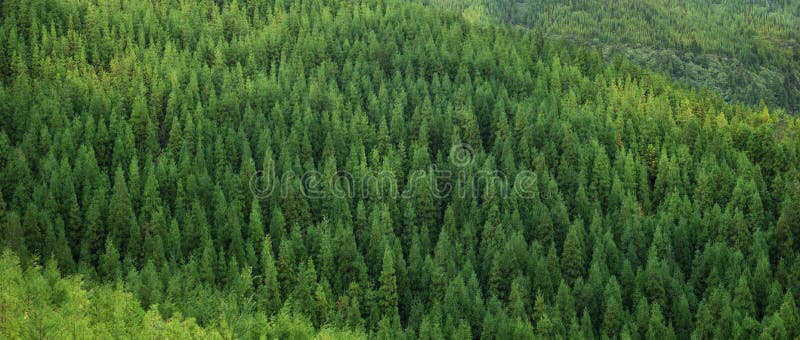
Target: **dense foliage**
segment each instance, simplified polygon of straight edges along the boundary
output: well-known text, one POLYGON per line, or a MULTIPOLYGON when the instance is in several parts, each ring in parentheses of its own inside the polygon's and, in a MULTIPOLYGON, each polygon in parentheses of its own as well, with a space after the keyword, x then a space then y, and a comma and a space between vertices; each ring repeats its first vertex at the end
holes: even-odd
POLYGON ((688 338, 795 338, 800 336, 798 236, 800 229, 800 120, 761 106, 729 105, 719 94, 694 92, 621 58, 607 65, 599 52, 548 40, 534 33, 468 23, 461 15, 398 1, 154 1, 35 0, 3 2, 0 22, 0 246, 15 252, 0 259, 0 337, 69 336, 77 323, 99 337, 131 334, 160 336, 301 337, 353 337, 364 334, 381 338, 688 338))
MULTIPOLYGON (((198 326, 194 320, 181 318, 180 314, 173 315, 171 319, 165 321, 158 311, 156 306, 145 312, 138 301, 129 293, 119 287, 111 288, 107 286, 86 290, 79 278, 62 279, 52 259, 44 269, 36 266, 22 270, 18 258, 6 250, 0 257, 0 305, 3 317, 0 323, 0 334, 9 339, 61 338, 82 339, 109 339, 136 338, 159 339, 195 339, 199 338, 228 339, 243 335, 234 333, 223 320, 218 328, 206 330, 198 326)), ((264 335, 268 338, 308 338, 329 339, 333 338, 352 339, 366 338, 363 333, 337 331, 327 328, 317 332, 309 319, 293 314, 287 309, 283 309, 272 321, 258 320, 249 331, 253 336, 264 335)))
POLYGON ((438 6, 463 11, 465 17, 474 22, 506 23, 529 28, 548 37, 572 40, 601 50, 606 58, 622 56, 695 87, 709 89, 722 93, 726 100, 756 103, 762 101, 770 106, 785 108, 793 112, 800 112, 800 2, 788 0, 744 1, 680 0, 635 0, 615 1, 591 0, 558 1, 546 0, 420 0, 438 6))

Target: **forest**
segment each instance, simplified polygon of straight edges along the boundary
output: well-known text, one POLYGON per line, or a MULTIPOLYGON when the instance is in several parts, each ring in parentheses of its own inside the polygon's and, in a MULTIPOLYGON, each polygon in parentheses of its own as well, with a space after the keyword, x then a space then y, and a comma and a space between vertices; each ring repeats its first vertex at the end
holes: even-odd
POLYGON ((461 12, 468 21, 480 23, 503 23, 530 29, 549 38, 567 40, 594 48, 602 52, 606 60, 622 56, 653 71, 669 75, 674 79, 697 89, 708 89, 719 93, 727 100, 781 107, 793 112, 800 112, 800 2, 788 0, 747 1, 743 0, 725 1, 699 0, 629 0, 617 1, 587 0, 558 1, 548 0, 410 0, 461 12))
MULTIPOLYGON (((620 53, 609 58, 601 47, 492 21, 475 21, 474 13, 489 15, 498 9, 466 11, 399 0, 24 0, 0 2, 0 339, 32 338, 547 339, 797 339, 800 333, 800 119, 790 113, 797 102, 797 50, 746 39, 735 30, 752 29, 789 41, 797 36, 797 3, 770 1, 763 20, 747 20, 752 26, 698 22, 731 33, 707 35, 709 41, 664 30, 675 50, 695 41, 701 50, 762 70, 768 85, 741 98, 711 86, 698 87, 620 53), (749 98, 778 89, 773 97, 749 98)), ((609 16, 607 34, 627 29, 609 16)), ((724 6, 762 7, 737 0, 724 6)))

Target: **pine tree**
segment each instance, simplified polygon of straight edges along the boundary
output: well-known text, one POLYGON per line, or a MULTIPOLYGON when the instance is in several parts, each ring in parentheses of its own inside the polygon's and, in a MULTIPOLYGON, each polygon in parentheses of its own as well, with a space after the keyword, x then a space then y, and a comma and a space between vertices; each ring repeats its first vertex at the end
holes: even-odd
POLYGON ((652 309, 650 322, 649 322, 647 334, 646 333, 647 338, 656 339, 674 339, 675 337, 672 331, 672 328, 664 324, 665 321, 659 305, 657 304, 653 304, 652 309))
POLYGON ((160 277, 152 260, 149 260, 140 273, 142 284, 139 293, 140 298, 144 306, 148 306, 161 303, 162 297, 162 282, 160 277))
POLYGON ((117 168, 114 177, 114 183, 111 197, 108 208, 108 216, 109 232, 115 239, 115 243, 121 245, 125 245, 126 249, 131 239, 131 231, 136 229, 136 225, 135 218, 123 171, 121 168, 117 168))
POLYGON ((395 274, 394 255, 393 255, 390 247, 386 247, 383 254, 382 268, 379 279, 380 286, 379 291, 379 298, 383 316, 394 317, 398 316, 398 295, 396 278, 395 274))
POLYGON ((0 235, 3 235, 0 239, 0 248, 6 249, 10 249, 21 258, 24 259, 27 257, 27 250, 25 246, 25 238, 23 229, 19 217, 16 212, 5 212, 3 208, 4 202, 0 201, 0 235))
POLYGON ((739 279, 736 287, 734 291, 733 301, 733 307, 745 316, 750 316, 755 315, 755 308, 752 295, 748 284, 748 280, 746 275, 742 275, 739 279))
POLYGON ((789 259, 793 256, 795 231, 800 230, 800 213, 797 208, 796 201, 788 196, 783 203, 780 215, 776 225, 772 232, 772 236, 770 241, 771 249, 770 255, 774 258, 778 259, 783 258, 789 259))
POLYGON ((317 279, 315 267, 313 261, 309 258, 306 262, 301 265, 298 271, 298 275, 297 282, 292 293, 292 298, 293 306, 298 312, 310 317, 314 315, 318 308, 313 294, 317 286, 317 279))
POLYGON ((664 274, 662 264, 657 255, 654 247, 651 248, 648 254, 647 262, 644 273, 643 292, 650 302, 664 303, 666 298, 666 294, 664 286, 664 274))
POLYGON ((619 285, 613 276, 606 285, 605 294, 606 298, 605 305, 605 310, 602 322, 602 328, 603 334, 611 338, 619 337, 621 328, 624 322, 624 317, 622 305, 620 289, 619 285))
POLYGON ((259 296, 259 300, 265 311, 269 314, 275 313, 280 309, 281 303, 280 287, 278 281, 278 276, 271 245, 272 243, 268 235, 263 242, 263 246, 261 252, 262 276, 262 280, 258 295, 259 296))
POLYGON ((798 309, 796 301, 791 292, 787 292, 777 313, 784 322, 786 326, 786 335, 790 338, 795 338, 800 335, 800 309, 798 309))
POLYGON ((275 207, 272 212, 269 227, 269 234, 272 241, 272 249, 278 249, 281 242, 286 236, 286 229, 285 220, 281 210, 279 207, 275 207))
MULTIPOLYGON (((262 255, 264 245, 263 241, 265 237, 265 225, 262 217, 260 205, 256 199, 252 200, 246 235, 247 242, 250 248, 252 247, 254 254, 262 255)), ((250 258, 248 257, 249 266, 256 266, 255 258, 250 258)), ((270 249, 272 249, 272 244, 270 244, 270 249)))
POLYGON ((561 267, 568 282, 573 283, 577 278, 582 276, 585 266, 583 241, 581 236, 583 227, 583 223, 582 220, 578 220, 570 226, 564 244, 561 259, 561 267))
POLYGON ((199 260, 198 265, 198 277, 200 281, 206 284, 215 284, 217 269, 218 256, 210 240, 203 242, 202 248, 198 248, 199 255, 197 259, 199 260))
POLYGON ((536 226, 536 238, 541 244, 545 245, 549 245, 553 240, 554 231, 553 228, 554 228, 552 219, 547 211, 545 207, 541 207, 542 215, 538 226, 536 226))
POLYGON ((102 278, 107 281, 111 281, 120 280, 122 273, 121 271, 120 256, 111 238, 107 238, 105 246, 105 252, 101 255, 99 263, 99 270, 102 278))
POLYGON ((689 337, 691 334, 691 329, 693 328, 692 321, 692 317, 688 301, 685 295, 681 295, 675 303, 672 314, 673 316, 673 324, 676 331, 676 336, 680 339, 689 337))
POLYGON ((48 246, 51 251, 50 255, 56 260, 61 271, 68 273, 75 271, 75 264, 73 255, 66 238, 64 223, 60 218, 56 218, 55 222, 50 225, 50 232, 54 237, 48 246))
POLYGON ((587 309, 584 309, 582 316, 580 321, 582 334, 584 338, 589 339, 594 339, 595 337, 593 325, 590 314, 587 309))
POLYGON ((106 199, 105 189, 97 189, 87 210, 84 224, 82 232, 83 232, 80 242, 80 261, 86 263, 94 265, 97 264, 98 255, 103 251, 103 239, 106 233, 103 213, 102 208, 106 199))
POLYGON ((295 280, 297 274, 295 272, 296 264, 295 255, 289 244, 290 240, 284 239, 280 241, 280 246, 278 254, 278 261, 277 265, 278 271, 278 280, 282 296, 287 296, 296 283, 295 280))

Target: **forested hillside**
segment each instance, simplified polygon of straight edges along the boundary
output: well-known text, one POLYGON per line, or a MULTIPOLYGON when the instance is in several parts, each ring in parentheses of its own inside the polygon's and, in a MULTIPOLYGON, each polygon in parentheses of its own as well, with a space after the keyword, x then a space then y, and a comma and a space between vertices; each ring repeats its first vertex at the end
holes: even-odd
POLYGON ((45 267, 33 266, 23 270, 16 256, 6 250, 0 257, 0 307, 3 313, 0 325, 0 334, 9 339, 61 338, 82 339, 98 338, 103 339, 139 338, 154 339, 196 339, 200 338, 225 339, 264 335, 268 338, 364 339, 366 334, 352 331, 340 331, 327 328, 317 331, 308 319, 291 313, 290 309, 283 309, 270 321, 260 320, 259 327, 249 327, 249 333, 234 332, 224 320, 207 330, 199 327, 193 319, 184 319, 178 314, 173 314, 170 320, 165 321, 154 304, 146 313, 137 300, 121 286, 111 287, 106 286, 86 291, 80 279, 75 277, 67 279, 61 278, 54 260, 50 260, 45 267))
POLYGON ((800 239, 800 119, 762 105, 730 104, 712 91, 695 91, 622 58, 606 63, 601 52, 518 29, 471 23, 460 14, 397 0, 231 1, 168 0, 158 1, 33 0, 2 2, 0 20, 0 247, 14 252, 0 256, 0 338, 122 337, 329 338, 630 338, 634 339, 739 338, 787 339, 800 337, 800 239))
POLYGON ((529 28, 550 38, 563 39, 596 48, 602 51, 606 59, 623 57, 699 89, 704 88, 721 93, 726 100, 756 104, 761 101, 773 107, 782 107, 794 112, 800 111, 800 2, 788 0, 742 1, 686 0, 682 1, 660 0, 629 0, 619 1, 585 0, 562 1, 546 0, 419 0, 432 5, 462 11, 468 20, 487 23, 505 23, 529 28))

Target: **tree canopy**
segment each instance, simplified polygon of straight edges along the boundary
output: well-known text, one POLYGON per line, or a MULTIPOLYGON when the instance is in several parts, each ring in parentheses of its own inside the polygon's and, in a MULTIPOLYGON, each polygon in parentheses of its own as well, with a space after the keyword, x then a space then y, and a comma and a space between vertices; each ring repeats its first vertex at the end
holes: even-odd
MULTIPOLYGON (((696 91, 623 57, 606 62, 601 50, 506 26, 475 24, 459 13, 396 0, 253 1, 153 1, 2 1, 0 22, 0 248, 0 338, 56 337, 395 338, 795 338, 799 336, 800 252, 800 120, 767 104, 730 103, 715 91, 696 91)), ((725 52, 708 41, 703 48, 725 52)))

